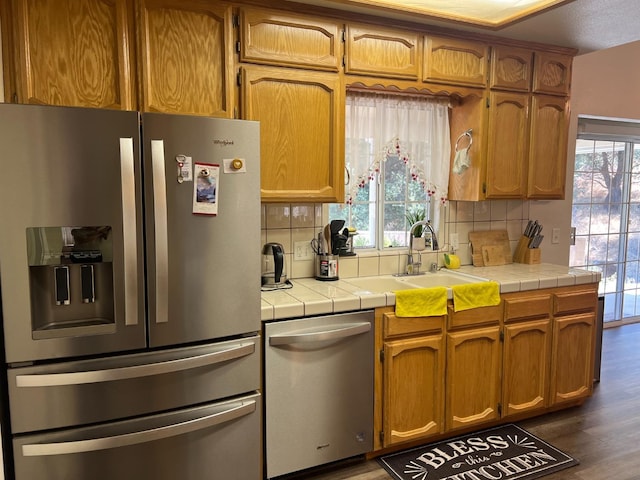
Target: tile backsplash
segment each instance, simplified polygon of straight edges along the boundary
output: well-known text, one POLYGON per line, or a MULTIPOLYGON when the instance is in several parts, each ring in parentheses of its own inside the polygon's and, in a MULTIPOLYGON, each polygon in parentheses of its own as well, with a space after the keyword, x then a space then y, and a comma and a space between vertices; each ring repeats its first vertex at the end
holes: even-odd
MULTIPOLYGON (((262 243, 271 242, 281 243, 285 249, 287 274, 290 279, 314 277, 314 262, 313 253, 310 249, 310 242, 329 221, 327 210, 323 204, 302 203, 298 204, 262 204, 261 235, 262 243)), ((480 202, 451 202, 444 207, 443 223, 438 231, 438 237, 442 251, 449 251, 449 239, 451 233, 458 233, 459 247, 456 252, 460 257, 464 266, 472 263, 468 236, 469 232, 483 230, 507 230, 513 252, 529 218, 529 202, 524 200, 492 200, 480 202)), ((365 250, 356 250, 357 257, 339 257, 339 277, 344 278, 397 273, 405 270, 407 249, 388 249, 383 251, 365 250)), ((424 269, 434 262, 443 265, 443 253, 423 252, 421 261, 424 269)))

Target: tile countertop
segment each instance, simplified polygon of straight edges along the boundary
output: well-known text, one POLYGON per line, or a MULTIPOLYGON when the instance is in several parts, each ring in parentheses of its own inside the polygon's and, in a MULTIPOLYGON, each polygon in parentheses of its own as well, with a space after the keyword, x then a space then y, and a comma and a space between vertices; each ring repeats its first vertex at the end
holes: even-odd
MULTIPOLYGON (((395 296, 392 292, 380 293, 364 292, 359 288, 349 283, 349 279, 326 282, 308 278, 292 280, 293 287, 289 289, 262 292, 261 315, 262 321, 266 321, 327 314, 395 305, 395 296)), ((500 283, 500 293, 505 293, 599 282, 601 278, 601 273, 552 264, 539 264, 533 265, 514 263, 508 265, 485 267, 463 266, 457 271, 500 283)))

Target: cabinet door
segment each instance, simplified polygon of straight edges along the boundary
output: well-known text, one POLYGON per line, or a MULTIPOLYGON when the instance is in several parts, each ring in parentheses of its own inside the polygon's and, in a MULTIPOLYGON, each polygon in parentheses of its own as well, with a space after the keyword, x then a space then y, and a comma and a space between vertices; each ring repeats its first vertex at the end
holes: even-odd
POLYGON ((507 325, 504 331, 502 401, 503 408, 502 415, 507 416, 538 409, 547 406, 547 400, 549 381, 549 372, 551 344, 551 319, 547 319, 507 325))
POLYGON ((534 57, 533 88, 533 93, 544 93, 565 96, 569 94, 570 89, 572 57, 565 55, 546 52, 535 52, 534 57))
POLYGON ((451 109, 450 120, 450 128, 452 151, 450 166, 449 187, 449 200, 460 201, 478 201, 485 200, 486 190, 486 135, 488 118, 487 97, 482 90, 478 90, 479 94, 466 97, 451 109), (459 141, 459 149, 466 148, 469 140, 463 134, 471 128, 473 142, 468 152, 470 160, 470 166, 461 173, 457 173, 453 171, 455 155, 455 146, 459 141))
POLYGON ((582 398, 591 394, 593 382, 593 363, 595 312, 591 312, 583 314, 556 318, 554 321, 552 351, 550 396, 551 404, 556 404, 582 398))
POLYGON ((262 200, 274 202, 283 201, 343 202, 344 191, 344 94, 339 74, 252 66, 242 68, 242 114, 244 119, 261 121, 261 184, 262 200))
POLYGON ((444 353, 444 337, 440 335, 403 340, 384 342, 384 378, 383 417, 384 447, 411 440, 423 438, 443 432, 444 353))
POLYGON ((484 423, 499 418, 498 406, 500 399, 500 374, 501 348, 499 326, 447 333, 446 397, 445 406, 447 430, 462 428, 484 423))
POLYGON ((76 106, 130 110, 135 108, 134 92, 133 29, 133 6, 129 0, 58 0, 24 1, 12 0, 16 37, 16 83, 18 102, 23 103, 76 106))
POLYGON ((249 8, 240 8, 240 61, 254 63, 300 67, 324 70, 338 71, 340 60, 340 48, 341 42, 339 38, 340 28, 337 23, 313 17, 301 16, 282 12, 249 8))
POLYGON ((533 52, 527 49, 502 46, 497 46, 492 48, 490 86, 492 88, 528 92, 531 87, 531 82, 533 58, 533 52))
POLYGON ((569 118, 568 105, 568 99, 561 97, 534 95, 532 101, 531 129, 529 155, 528 180, 528 188, 527 197, 535 199, 563 199, 565 195, 565 188, 567 153, 567 135, 569 118))
POLYGON ((386 77, 417 80, 419 76, 419 37, 417 33, 383 28, 370 25, 363 26, 353 25, 346 25, 345 59, 345 72, 352 74, 365 74, 386 77))
POLYGON ((480 42, 463 40, 445 37, 425 36, 425 42, 423 68, 423 80, 428 82, 449 83, 460 85, 484 87, 487 82, 487 73, 489 53, 489 47, 480 42))
POLYGON ((490 97, 488 135, 486 191, 487 198, 523 198, 526 193, 526 186, 529 116, 529 94, 524 94, 501 92, 491 92, 490 97))
POLYGON ((141 0, 141 19, 140 26, 142 86, 142 110, 146 111, 214 116, 232 118, 233 114, 232 94, 233 90, 232 46, 232 13, 230 5, 196 0, 141 0))

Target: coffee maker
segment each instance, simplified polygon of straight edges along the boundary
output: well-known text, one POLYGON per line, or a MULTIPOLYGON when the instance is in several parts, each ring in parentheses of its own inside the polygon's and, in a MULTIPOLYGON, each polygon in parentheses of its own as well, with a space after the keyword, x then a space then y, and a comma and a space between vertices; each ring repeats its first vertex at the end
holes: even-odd
POLYGON ((261 285, 266 288, 282 288, 288 285, 285 266, 285 255, 283 245, 274 242, 264 244, 262 251, 262 264, 261 285))

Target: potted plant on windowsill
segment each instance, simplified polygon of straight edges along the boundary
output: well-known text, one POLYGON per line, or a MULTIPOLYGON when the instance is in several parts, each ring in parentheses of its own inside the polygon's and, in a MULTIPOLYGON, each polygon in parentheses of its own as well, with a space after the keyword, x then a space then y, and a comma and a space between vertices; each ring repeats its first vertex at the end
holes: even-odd
MULTIPOLYGON (((421 251, 426 248, 426 239, 423 237, 424 229, 423 225, 419 225, 410 233, 411 237, 409 240, 411 249, 421 251)), ((415 208, 406 212, 405 216, 408 222, 410 228, 417 222, 424 221, 426 217, 426 213, 424 208, 415 208)))

